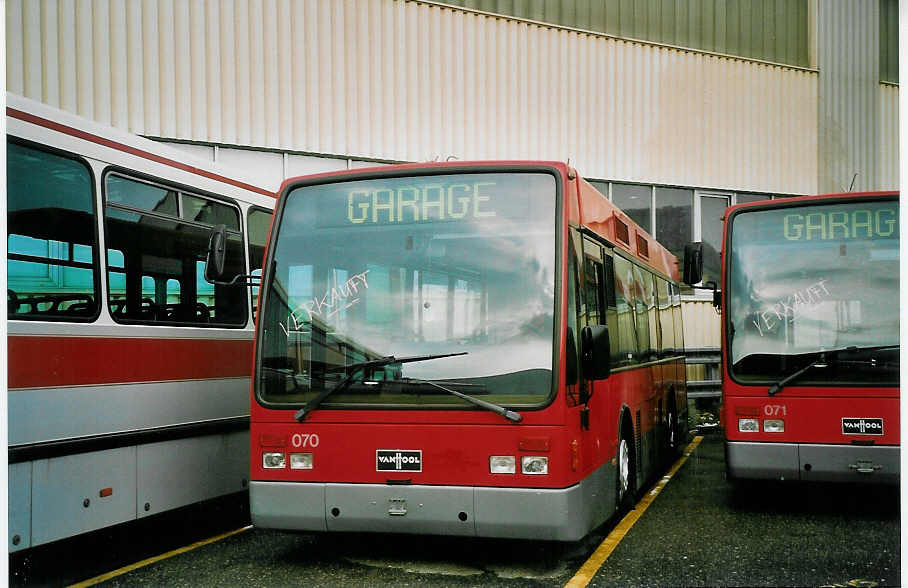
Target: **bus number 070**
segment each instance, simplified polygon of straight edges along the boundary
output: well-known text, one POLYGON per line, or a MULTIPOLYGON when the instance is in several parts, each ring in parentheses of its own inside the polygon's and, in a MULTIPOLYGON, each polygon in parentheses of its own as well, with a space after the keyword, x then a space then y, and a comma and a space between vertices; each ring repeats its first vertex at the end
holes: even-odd
POLYGON ((319 438, 317 434, 300 434, 298 433, 293 435, 291 440, 293 447, 297 448, 304 447, 318 447, 319 443, 319 438))
POLYGON ((787 416, 787 407, 784 405, 764 405, 764 415, 770 417, 777 416, 787 416))

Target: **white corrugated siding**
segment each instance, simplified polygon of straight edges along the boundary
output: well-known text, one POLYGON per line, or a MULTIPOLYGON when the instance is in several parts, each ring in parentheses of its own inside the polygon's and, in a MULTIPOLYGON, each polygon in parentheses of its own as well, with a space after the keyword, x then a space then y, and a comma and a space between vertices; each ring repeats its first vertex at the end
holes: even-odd
POLYGON ((682 317, 684 329, 684 339, 685 348, 689 350, 706 349, 718 349, 721 344, 721 320, 711 300, 683 301, 682 306, 682 317))
POLYGON ((840 0, 818 2, 818 65, 820 70, 818 102, 819 166, 818 188, 822 192, 846 191, 853 185, 855 191, 878 190, 886 186, 880 172, 887 164, 879 160, 886 138, 880 135, 884 124, 893 118, 884 119, 880 104, 884 86, 879 84, 880 54, 879 3, 863 0, 840 0))
POLYGON ((588 177, 794 194, 817 191, 817 75, 812 72, 620 40, 401 0, 145 0, 7 0, 7 89, 135 133, 166 138, 391 160, 511 158, 569 159, 588 177))
POLYGON ((878 173, 880 184, 880 189, 887 190, 899 190, 899 155, 900 151, 899 132, 899 86, 884 84, 880 84, 880 152, 877 158, 879 169, 878 173))

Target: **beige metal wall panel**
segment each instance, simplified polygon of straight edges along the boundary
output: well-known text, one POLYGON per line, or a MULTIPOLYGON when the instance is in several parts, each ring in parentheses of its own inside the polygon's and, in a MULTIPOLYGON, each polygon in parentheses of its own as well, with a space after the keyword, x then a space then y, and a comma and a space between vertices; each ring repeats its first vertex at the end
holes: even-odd
POLYGON ((879 152, 877 158, 879 169, 878 175, 880 189, 887 190, 899 190, 899 168, 900 152, 899 129, 899 86, 887 84, 880 84, 880 109, 879 152))
POLYGON ((687 300, 682 302, 682 316, 684 331, 684 339, 685 348, 689 350, 706 349, 718 349, 721 344, 721 318, 710 300, 687 300))
POLYGON ((856 191, 878 190, 881 186, 878 165, 880 121, 879 46, 879 3, 862 0, 837 0, 818 3, 818 39, 819 93, 818 100, 819 170, 819 190, 823 192, 856 191))
POLYGON ((587 177, 776 193, 815 193, 817 168, 816 72, 645 44, 429 4, 400 0, 7 0, 7 85, 11 91, 139 134, 170 139, 380 160, 512 158, 570 159, 587 177))

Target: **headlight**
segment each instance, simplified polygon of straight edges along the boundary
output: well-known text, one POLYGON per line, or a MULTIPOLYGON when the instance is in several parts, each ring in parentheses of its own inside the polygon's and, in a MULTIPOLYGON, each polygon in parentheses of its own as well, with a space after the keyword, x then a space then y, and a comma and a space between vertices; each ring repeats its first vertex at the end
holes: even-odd
POLYGON ((286 466, 285 455, 283 452, 264 452, 262 461, 264 469, 281 469, 286 466))
POLYGON ((513 456, 490 456, 489 460, 490 468, 490 473, 495 474, 514 474, 516 471, 516 458, 513 456))
POLYGON ((290 469, 300 469, 309 470, 313 469, 313 454, 308 452, 306 453, 290 453, 290 469))
POLYGON ((738 418, 738 428, 739 432, 752 433, 756 433, 760 431, 759 423, 759 419, 749 418, 738 418))
POLYGON ((785 428, 783 419, 767 419, 763 421, 763 431, 767 433, 780 433, 784 432, 785 428))
POLYGON ((548 458, 541 456, 523 456, 521 459, 521 470, 523 474, 539 475, 548 473, 548 458))

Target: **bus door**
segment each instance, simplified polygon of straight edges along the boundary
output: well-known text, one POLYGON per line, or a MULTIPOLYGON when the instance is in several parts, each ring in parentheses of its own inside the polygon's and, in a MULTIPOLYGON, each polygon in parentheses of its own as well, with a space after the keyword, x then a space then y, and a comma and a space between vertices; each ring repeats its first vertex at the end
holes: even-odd
MULTIPOLYGON (((588 456, 598 467, 613 455, 617 437, 617 420, 611 416, 616 412, 610 403, 609 379, 592 380, 588 374, 583 374, 584 384, 586 388, 585 405, 586 416, 582 417, 583 454, 588 456)), ((611 256, 606 254, 600 244, 588 238, 583 238, 582 279, 582 301, 581 327, 589 325, 609 325, 611 338, 615 314, 614 306, 609 307, 609 297, 607 293, 610 283, 613 298, 613 280, 611 280, 611 256)))

